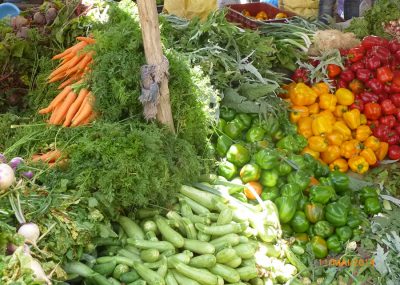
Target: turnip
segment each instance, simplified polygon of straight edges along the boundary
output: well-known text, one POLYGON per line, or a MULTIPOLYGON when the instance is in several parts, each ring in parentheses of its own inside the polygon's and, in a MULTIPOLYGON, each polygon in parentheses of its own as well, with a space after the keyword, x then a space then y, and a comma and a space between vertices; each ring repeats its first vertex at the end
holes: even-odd
POLYGON ((30 266, 30 270, 31 268, 33 272, 36 277, 37 280, 40 281, 46 282, 46 284, 52 284, 51 282, 44 271, 41 265, 37 260, 32 258, 30 266))
POLYGON ((35 247, 38 239, 39 239, 40 235, 40 230, 38 226, 36 224, 32 223, 26 223, 19 228, 18 233, 18 234, 22 235, 25 239, 25 242, 34 245, 35 247))
POLYGON ((0 153, 0 163, 6 163, 7 162, 6 158, 4 154, 0 153))
POLYGON ((0 190, 7 190, 16 180, 14 171, 8 164, 2 163, 0 165, 0 190))
POLYGON ((11 19, 11 25, 12 25, 14 29, 19 29, 24 26, 28 24, 28 20, 22 16, 16 16, 11 19))
POLYGON ((28 179, 32 179, 34 175, 35 174, 31 171, 25 171, 27 172, 23 172, 22 175, 23 176, 27 178, 28 179))
POLYGON ((46 12, 45 16, 47 24, 51 24, 56 19, 57 15, 57 10, 54 8, 49 8, 46 12))
POLYGON ((17 33, 16 36, 21 38, 26 39, 28 38, 28 35, 29 27, 21 27, 17 33))
POLYGON ((24 160, 20 157, 15 157, 11 159, 9 163, 9 165, 10 165, 13 170, 14 168, 14 170, 18 168, 18 166, 24 163, 24 160))
POLYGON ((46 20, 45 16, 41 13, 40 12, 36 12, 33 17, 34 22, 37 24, 42 25, 46 24, 46 20))

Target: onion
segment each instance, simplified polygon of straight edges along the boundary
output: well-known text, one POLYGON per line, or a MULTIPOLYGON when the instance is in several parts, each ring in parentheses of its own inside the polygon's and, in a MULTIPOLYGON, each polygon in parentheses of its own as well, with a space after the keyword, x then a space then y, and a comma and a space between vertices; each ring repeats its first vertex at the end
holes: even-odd
POLYGON ((21 157, 16 157, 12 159, 11 159, 9 163, 9 164, 14 170, 18 168, 17 167, 21 164, 25 162, 24 161, 21 157))
POLYGON ((16 180, 15 176, 14 171, 8 164, 2 163, 0 165, 0 190, 7 190, 16 180))
POLYGON ((0 163, 6 163, 7 162, 6 158, 4 154, 0 153, 0 163))
POLYGON ((35 245, 40 235, 40 230, 38 226, 36 224, 32 223, 26 223, 19 228, 18 233, 24 237, 25 237, 25 242, 28 243, 35 245))
POLYGON ((28 172, 23 172, 22 175, 28 179, 32 179, 34 175, 35 174, 31 171, 26 171, 28 172))

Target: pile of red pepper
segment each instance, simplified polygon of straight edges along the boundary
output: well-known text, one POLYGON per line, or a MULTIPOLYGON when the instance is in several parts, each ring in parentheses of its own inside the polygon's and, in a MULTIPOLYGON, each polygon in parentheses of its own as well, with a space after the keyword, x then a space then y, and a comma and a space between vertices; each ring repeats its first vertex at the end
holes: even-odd
POLYGON ((362 41, 360 45, 349 50, 341 51, 342 55, 346 58, 344 71, 335 65, 328 66, 328 76, 336 82, 337 88, 349 88, 355 95, 355 102, 349 107, 358 109, 367 117, 369 126, 373 129, 373 133, 380 141, 384 141, 390 144, 388 155, 390 159, 400 159, 400 53, 400 42, 396 40, 389 41, 386 39, 374 36, 367 36, 362 41))

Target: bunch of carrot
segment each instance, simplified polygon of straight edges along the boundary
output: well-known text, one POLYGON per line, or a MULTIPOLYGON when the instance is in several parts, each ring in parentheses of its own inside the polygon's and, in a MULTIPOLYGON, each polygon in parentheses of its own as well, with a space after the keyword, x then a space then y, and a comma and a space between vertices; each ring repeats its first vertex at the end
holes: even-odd
POLYGON ((49 84, 57 81, 64 80, 58 89, 63 89, 46 108, 39 110, 39 114, 45 114, 52 113, 48 122, 54 125, 62 125, 65 127, 72 127, 84 125, 92 121, 95 116, 93 109, 94 96, 88 89, 82 88, 78 94, 73 90, 72 84, 82 82, 82 78, 86 72, 89 72, 89 66, 92 61, 93 52, 86 52, 83 50, 87 45, 96 43, 94 39, 87 37, 77 37, 78 43, 60 54, 53 57, 53 60, 61 59, 62 61, 57 69, 52 72, 49 77, 49 84))
POLYGON ((65 166, 68 162, 67 158, 63 157, 63 155, 60 151, 56 149, 57 150, 51 150, 45 153, 39 154, 34 154, 31 159, 32 162, 42 162, 47 163, 50 167, 61 166, 65 166))

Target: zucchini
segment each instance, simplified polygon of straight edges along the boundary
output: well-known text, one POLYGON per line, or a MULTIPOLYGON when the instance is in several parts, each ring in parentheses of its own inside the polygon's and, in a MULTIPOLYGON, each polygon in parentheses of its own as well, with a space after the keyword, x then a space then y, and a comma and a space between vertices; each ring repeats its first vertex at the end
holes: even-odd
POLYGON ((278 258, 282 255, 282 251, 279 245, 276 245, 264 243, 259 243, 260 249, 260 251, 265 252, 265 256, 266 255, 269 257, 273 257, 278 258))
POLYGON ((246 244, 250 242, 249 238, 245 236, 241 235, 240 238, 240 244, 246 244))
POLYGON ((135 261, 140 261, 140 259, 139 255, 135 254, 130 251, 126 249, 121 249, 118 251, 118 255, 126 257, 131 259, 135 261))
POLYGON ((185 196, 182 196, 182 200, 184 200, 191 208, 195 213, 199 215, 206 214, 210 213, 210 210, 196 202, 189 198, 185 196))
POLYGON ((214 246, 217 251, 227 246, 235 246, 239 244, 240 240, 240 239, 239 235, 235 234, 229 234, 215 239, 209 242, 214 246))
POLYGON ((217 225, 223 225, 230 224, 232 221, 232 210, 227 207, 226 206, 221 212, 217 220, 217 225))
POLYGON ((194 225, 191 220, 185 217, 183 219, 182 217, 182 222, 184 229, 186 233, 186 237, 193 240, 197 239, 197 232, 194 225))
POLYGON ((200 215, 200 216, 210 219, 211 222, 216 222, 218 220, 219 216, 219 214, 215 213, 207 213, 209 214, 204 214, 200 215))
POLYGON ((225 283, 224 279, 220 276, 218 274, 217 277, 217 285, 224 285, 225 283))
POLYGON ((182 217, 175 211, 169 211, 166 215, 167 219, 168 218, 167 222, 172 221, 177 224, 176 225, 180 233, 185 234, 185 228, 182 221, 182 217))
POLYGON ((240 275, 240 279, 244 281, 248 281, 254 278, 257 278, 258 276, 258 272, 256 267, 254 266, 247 266, 245 267, 241 267, 236 269, 236 270, 239 274, 240 275))
POLYGON ((146 239, 146 240, 153 241, 158 241, 158 239, 155 232, 151 231, 148 231, 148 233, 147 231, 145 235, 146 239))
POLYGON ((140 258, 141 258, 143 262, 155 262, 159 259, 160 255, 160 252, 156 249, 143 249, 140 254, 140 258))
POLYGON ((143 208, 138 210, 135 216, 140 220, 146 219, 147 218, 151 218, 159 214, 159 210, 157 209, 147 208, 143 208))
POLYGON ((206 285, 217 285, 218 281, 216 276, 205 269, 200 269, 189 266, 179 262, 175 264, 175 269, 180 273, 186 276, 187 277, 197 281, 201 284, 206 285))
POLYGON ((199 231, 197 234, 197 240, 207 242, 211 240, 211 235, 208 235, 204 233, 199 231))
POLYGON ((216 258, 214 255, 210 254, 204 254, 190 259, 189 265, 193 267, 200 268, 208 268, 213 267, 216 263, 216 258))
POLYGON ((168 267, 170 268, 174 268, 174 263, 175 265, 178 261, 179 262, 186 264, 189 264, 191 259, 192 256, 193 258, 193 253, 189 251, 186 250, 181 253, 168 257, 167 262, 168 260, 168 267))
POLYGON ((246 223, 233 223, 225 225, 221 225, 207 226, 203 224, 197 223, 195 225, 196 229, 210 235, 218 236, 222 236, 233 233, 238 233, 242 232, 246 229, 247 225, 246 223))
POLYGON ((185 239, 184 242, 184 248, 198 254, 213 254, 215 251, 215 246, 210 243, 202 241, 191 239, 185 239))
POLYGON ((220 250, 216 255, 216 259, 218 263, 227 263, 233 259, 237 257, 236 251, 232 248, 227 248, 220 250))
POLYGON ((139 279, 140 277, 136 271, 135 270, 131 270, 133 271, 127 272, 122 274, 120 278, 120 281, 126 283, 130 283, 135 281, 139 279))
POLYGON ((263 224, 263 230, 258 229, 258 237, 263 241, 269 243, 275 243, 278 237, 278 233, 276 229, 272 226, 264 226, 263 224))
POLYGON ((213 194, 203 191, 197 189, 189 186, 183 185, 182 186, 180 190, 180 193, 202 205, 210 210, 217 210, 216 206, 216 202, 222 199, 219 198, 219 197, 213 194))
POLYGON ((156 216, 155 221, 159 230, 163 237, 177 248, 179 248, 183 247, 184 243, 184 239, 180 234, 170 227, 166 221, 160 216, 156 216))
POLYGON ((144 239, 144 234, 142 230, 138 224, 133 221, 129 218, 124 216, 120 216, 118 220, 119 223, 124 230, 128 237, 133 239, 142 240, 144 239))
POLYGON ((166 259, 166 257, 162 257, 161 262, 162 262, 160 267, 159 268, 158 267, 157 274, 163 278, 165 278, 168 271, 167 257, 166 259))
POLYGON ((251 266, 256 266, 256 261, 254 257, 251 258, 242 260, 242 267, 251 266))
POLYGON ((250 284, 253 285, 264 285, 264 283, 263 279, 259 278, 255 278, 251 280, 250 279, 250 284))
POLYGON ((130 267, 133 267, 134 260, 131 259, 123 256, 105 256, 97 258, 96 262, 99 264, 113 262, 115 261, 118 264, 124 264, 130 267))
POLYGON ((175 250, 175 249, 174 245, 167 241, 154 241, 140 240, 136 240, 128 238, 127 241, 127 243, 136 247, 140 249, 151 249, 151 248, 159 250, 161 252, 169 250, 175 250))
POLYGON ((296 267, 301 276, 306 277, 310 276, 310 272, 303 262, 286 246, 283 247, 286 257, 291 264, 296 267))
POLYGON ((193 223, 200 223, 208 225, 212 223, 211 222, 210 218, 203 216, 196 215, 192 215, 188 217, 187 218, 193 223))
POLYGON ((155 272, 145 266, 139 262, 134 262, 134 268, 142 279, 146 281, 149 285, 165 285, 165 283, 164 279, 155 272))
POLYGON ((253 257, 256 252, 256 250, 253 245, 249 244, 239 244, 233 248, 238 256, 244 259, 247 259, 253 257))
POLYGON ((109 262, 100 264, 95 264, 92 269, 96 272, 104 276, 108 276, 112 274, 117 264, 115 261, 113 261, 109 262))
POLYGON ((162 256, 168 257, 173 255, 177 252, 174 250, 169 250, 162 252, 161 255, 162 256))
POLYGON ((158 269, 162 264, 163 263, 162 260, 158 260, 158 261, 150 263, 143 263, 143 265, 150 269, 158 269))
POLYGON ((133 282, 128 284, 129 285, 147 285, 147 282, 141 279, 137 280, 133 282))
POLYGON ((182 274, 181 274, 175 270, 174 269, 173 274, 176 280, 179 285, 200 285, 200 283, 192 279, 187 277, 182 274))
POLYGON ((175 278, 172 272, 167 272, 167 274, 165 278, 166 285, 178 285, 178 283, 175 278))
POLYGON ((180 210, 182 214, 183 217, 187 217, 188 218, 193 215, 193 212, 191 208, 188 203, 184 200, 181 200, 180 203, 180 210))
POLYGON ((130 271, 130 269, 127 265, 123 264, 118 264, 115 268, 113 272, 113 278, 117 279, 119 280, 122 274, 126 273, 130 271))
POLYGON ((236 268, 240 266, 242 262, 242 258, 238 256, 235 257, 235 258, 226 263, 226 265, 232 268, 236 268))
POLYGON ((123 248, 134 254, 138 256, 140 255, 140 250, 137 248, 131 245, 127 245, 123 248))
POLYGON ((114 278, 110 277, 109 279, 108 277, 108 281, 109 281, 111 285, 121 285, 121 283, 117 280, 114 278))
POLYGON ((220 276, 225 280, 230 283, 240 282, 240 276, 238 272, 234 269, 228 266, 221 264, 217 263, 214 267, 210 268, 210 271, 215 274, 220 276))
POLYGON ((153 233, 157 233, 158 231, 158 229, 156 223, 152 220, 149 220, 145 221, 142 225, 142 227, 145 233, 149 232, 150 231, 155 232, 153 233))

